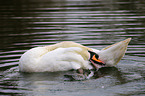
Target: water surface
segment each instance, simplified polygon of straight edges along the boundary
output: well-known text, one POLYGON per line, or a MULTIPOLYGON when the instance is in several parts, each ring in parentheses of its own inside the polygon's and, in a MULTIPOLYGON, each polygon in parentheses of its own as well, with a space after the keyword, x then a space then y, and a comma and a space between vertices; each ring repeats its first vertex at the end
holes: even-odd
POLYGON ((145 94, 145 27, 145 2, 140 0, 132 1, 134 0, 118 0, 114 1, 104 0, 11 0, 9 1, 4 1, 0 3, 0 70, 0 95, 6 96, 13 95, 36 96, 97 96, 144 96, 145 94), (100 77, 93 78, 88 80, 82 81, 67 81, 64 75, 69 72, 42 73, 20 73, 18 68, 19 60, 20 56, 27 50, 33 47, 49 45, 57 43, 63 41, 73 41, 84 45, 92 48, 101 49, 107 46, 125 39, 130 37, 132 38, 125 56, 119 63, 116 67, 110 68, 104 68, 99 70, 100 77))

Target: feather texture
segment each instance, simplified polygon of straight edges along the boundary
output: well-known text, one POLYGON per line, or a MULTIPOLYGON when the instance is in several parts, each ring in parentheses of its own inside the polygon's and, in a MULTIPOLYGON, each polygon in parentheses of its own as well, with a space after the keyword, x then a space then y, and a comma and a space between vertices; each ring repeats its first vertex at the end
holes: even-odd
POLYGON ((89 60, 90 59, 90 55, 88 51, 92 51, 99 55, 99 59, 105 63, 106 63, 107 66, 115 66, 121 59, 124 55, 127 48, 128 43, 130 42, 131 38, 125 40, 107 47, 103 49, 100 51, 96 49, 86 47, 80 44, 74 42, 68 41, 62 42, 52 45, 40 47, 33 48, 25 52, 21 57, 19 61, 19 70, 23 72, 50 72, 61 71, 65 71, 73 69, 81 69, 79 68, 86 69, 91 69, 93 68, 89 60))

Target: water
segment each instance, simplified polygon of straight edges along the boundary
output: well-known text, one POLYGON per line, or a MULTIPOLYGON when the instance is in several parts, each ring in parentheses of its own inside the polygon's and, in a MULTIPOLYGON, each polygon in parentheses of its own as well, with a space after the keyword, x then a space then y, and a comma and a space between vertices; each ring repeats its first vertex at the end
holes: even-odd
POLYGON ((36 96, 103 96, 144 96, 145 94, 145 39, 145 2, 142 0, 12 0, 8 1, 4 1, 0 3, 0 70, 0 95, 6 96, 13 95, 36 96), (107 46, 125 39, 130 37, 132 38, 125 56, 119 63, 116 67, 110 68, 104 68, 99 71, 100 77, 93 78, 88 80, 82 81, 67 81, 64 75, 71 72, 42 73, 20 73, 18 67, 18 61, 21 55, 27 50, 33 47, 40 46, 49 45, 63 41, 74 41, 82 44, 86 46, 94 48, 101 49, 107 46))

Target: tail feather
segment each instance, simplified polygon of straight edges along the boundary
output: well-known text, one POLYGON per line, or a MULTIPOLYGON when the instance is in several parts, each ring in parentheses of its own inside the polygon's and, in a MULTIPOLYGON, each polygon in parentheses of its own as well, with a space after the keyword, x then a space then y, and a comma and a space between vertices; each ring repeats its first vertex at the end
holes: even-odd
POLYGON ((112 45, 108 46, 107 47, 102 49, 99 53, 99 56, 102 61, 106 63, 107 66, 113 66, 117 65, 117 63, 121 60, 125 53, 127 49, 127 47, 131 39, 132 38, 129 38, 123 41, 121 41, 112 45))

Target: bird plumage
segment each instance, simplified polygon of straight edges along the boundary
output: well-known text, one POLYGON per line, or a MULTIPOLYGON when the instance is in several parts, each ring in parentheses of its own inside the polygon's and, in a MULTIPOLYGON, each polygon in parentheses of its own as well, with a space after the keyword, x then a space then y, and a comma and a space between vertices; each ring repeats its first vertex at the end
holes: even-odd
POLYGON ((117 43, 101 50, 100 51, 96 49, 86 47, 80 44, 74 42, 68 41, 61 42, 53 45, 46 46, 40 47, 36 47, 29 50, 24 53, 21 57, 19 63, 19 70, 23 72, 52 72, 61 71, 65 71, 73 69, 77 69, 76 70, 81 68, 84 69, 92 69, 93 67, 91 64, 90 60, 89 62, 90 57, 90 53, 87 51, 91 51, 94 52, 99 55, 99 59, 104 62, 107 64, 105 65, 113 66, 117 64, 123 56, 126 50, 128 44, 131 39, 127 39, 123 41, 120 42, 122 43, 117 43), (111 57, 112 55, 112 59, 111 57))

